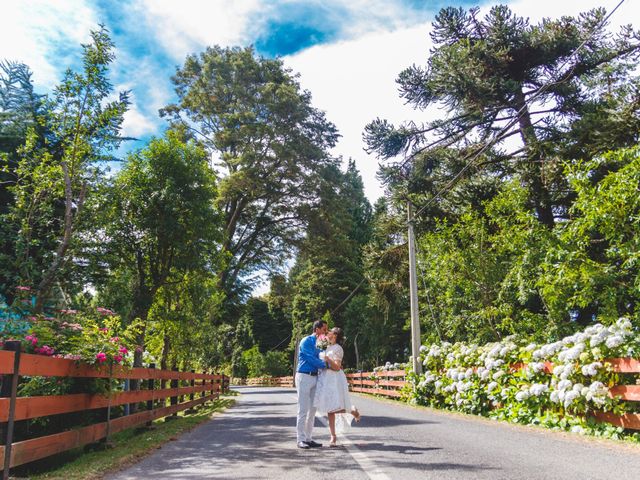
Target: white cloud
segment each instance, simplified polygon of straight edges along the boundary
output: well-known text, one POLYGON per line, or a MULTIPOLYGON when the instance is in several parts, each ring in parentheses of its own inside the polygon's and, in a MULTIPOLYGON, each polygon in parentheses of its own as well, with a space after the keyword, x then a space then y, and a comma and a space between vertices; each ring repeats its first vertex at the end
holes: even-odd
POLYGON ((400 72, 413 64, 425 64, 431 41, 428 35, 428 24, 418 26, 393 32, 372 33, 356 40, 321 46, 315 46, 296 55, 285 57, 285 64, 301 74, 301 85, 312 92, 314 106, 326 111, 328 119, 335 123, 342 135, 334 153, 343 155, 345 161, 350 157, 354 158, 363 178, 366 194, 371 201, 383 195, 383 188, 375 178, 378 162, 374 156, 366 154, 362 137, 365 125, 377 117, 384 118, 397 123, 410 119, 419 120, 422 114, 403 104, 399 97, 395 80, 400 72))
POLYGON ((241 43, 245 40, 244 36, 247 31, 250 14, 260 9, 260 0, 236 0, 232 2, 223 0, 183 0, 179 2, 172 0, 143 0, 133 8, 144 17, 158 40, 175 59, 183 59, 185 55, 199 51, 205 46, 216 44, 229 45, 241 43))
POLYGON ((157 123, 141 112, 135 104, 132 104, 125 114, 122 126, 122 135, 126 137, 136 137, 136 138, 151 134, 157 133, 158 129, 157 123))
POLYGON ((89 41, 90 30, 95 29, 98 22, 94 12, 83 0, 74 0, 63 2, 55 2, 44 0, 2 2, 3 20, 0 35, 0 58, 26 63, 34 73, 33 78, 36 85, 51 88, 60 80, 62 74, 69 66, 72 59, 76 58, 81 44, 89 41), (64 47, 58 51, 57 47, 64 47), (65 50, 70 53, 64 54, 65 50), (74 49, 72 54, 70 48, 74 49))

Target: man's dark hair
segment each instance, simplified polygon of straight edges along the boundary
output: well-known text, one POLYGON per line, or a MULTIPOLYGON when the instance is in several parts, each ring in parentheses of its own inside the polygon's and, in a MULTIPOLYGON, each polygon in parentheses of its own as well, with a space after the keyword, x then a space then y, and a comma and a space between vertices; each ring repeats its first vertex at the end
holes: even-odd
POLYGON ((325 324, 326 326, 327 322, 323 320, 318 320, 313 323, 313 332, 315 333, 316 330, 322 328, 325 324))

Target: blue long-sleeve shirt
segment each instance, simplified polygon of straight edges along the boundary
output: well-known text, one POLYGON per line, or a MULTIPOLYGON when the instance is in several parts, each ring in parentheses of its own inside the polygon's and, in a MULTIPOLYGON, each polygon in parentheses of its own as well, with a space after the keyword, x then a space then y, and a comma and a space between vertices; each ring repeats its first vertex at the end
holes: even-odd
POLYGON ((314 373, 319 369, 326 368, 326 363, 319 358, 320 350, 316 346, 316 335, 310 335, 302 339, 299 350, 297 372, 314 373))

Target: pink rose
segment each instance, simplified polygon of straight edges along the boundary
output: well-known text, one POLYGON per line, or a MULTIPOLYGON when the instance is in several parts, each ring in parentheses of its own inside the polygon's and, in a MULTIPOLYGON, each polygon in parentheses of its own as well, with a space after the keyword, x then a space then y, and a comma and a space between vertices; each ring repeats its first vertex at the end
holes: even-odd
POLYGON ((97 355, 96 353, 96 360, 100 363, 102 363, 106 361, 107 357, 105 353, 101 352, 100 351, 97 355))
POLYGON ((124 355, 128 353, 128 349, 126 347, 122 346, 120 346, 119 351, 121 353, 124 355))
POLYGON ((116 363, 120 363, 123 357, 120 355, 116 355, 114 356, 114 360, 116 363))

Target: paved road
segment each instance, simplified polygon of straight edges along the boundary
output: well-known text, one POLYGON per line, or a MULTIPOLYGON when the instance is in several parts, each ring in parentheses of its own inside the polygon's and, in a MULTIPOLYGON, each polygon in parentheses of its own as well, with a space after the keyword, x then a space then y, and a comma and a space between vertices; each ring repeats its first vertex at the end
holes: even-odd
MULTIPOLYGON (((640 448, 583 438, 579 436, 505 424, 483 419, 417 408, 361 396, 353 396, 364 418, 342 441, 342 448, 300 450, 295 447, 295 391, 290 389, 239 387, 240 395, 235 406, 177 440, 168 444, 130 469, 106 478, 117 480, 156 478, 171 479, 256 479, 296 480, 483 479, 571 480, 612 479, 640 479, 640 448)), ((314 439, 328 444, 328 430, 317 418, 314 439)))

